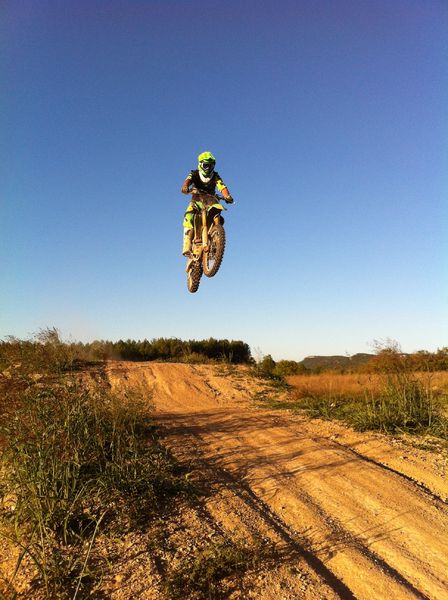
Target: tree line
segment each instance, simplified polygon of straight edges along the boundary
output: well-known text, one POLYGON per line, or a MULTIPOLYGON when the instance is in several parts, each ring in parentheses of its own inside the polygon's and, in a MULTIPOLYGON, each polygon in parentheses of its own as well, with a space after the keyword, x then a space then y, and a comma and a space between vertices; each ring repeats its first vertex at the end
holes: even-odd
MULTIPOLYGON (((255 364, 249 345, 241 340, 233 340, 209 338, 204 340, 193 340, 185 341, 178 338, 161 338, 137 340, 127 339, 114 342, 109 340, 96 340, 88 343, 62 341, 56 327, 41 330, 30 340, 21 340, 11 337, 0 341, 0 369, 13 358, 18 361, 26 361, 31 356, 35 358, 42 353, 42 360, 47 360, 50 354, 55 364, 68 365, 79 362, 106 360, 155 361, 166 361, 194 363, 209 362, 225 362, 231 364, 255 364)), ((259 372, 265 375, 282 377, 301 374, 313 374, 330 371, 339 373, 413 371, 427 371, 431 372, 448 370, 448 346, 433 352, 423 350, 413 353, 403 353, 397 343, 389 341, 386 345, 377 346, 375 355, 359 354, 352 357, 310 357, 299 362, 292 360, 275 361, 270 354, 257 361, 256 367, 259 372)))
POLYGON ((118 359, 136 361, 166 360, 171 361, 198 362, 202 360, 221 361, 234 364, 251 363, 252 359, 249 345, 243 341, 211 338, 203 340, 192 340, 186 341, 176 338, 159 338, 155 339, 132 340, 132 339, 113 341, 95 341, 88 343, 76 343, 84 355, 94 360, 102 359, 118 359))
POLYGON ((211 338, 203 340, 192 340, 186 341, 176 338, 164 338, 136 340, 129 339, 116 341, 98 340, 86 343, 61 341, 58 330, 54 328, 42 330, 30 340, 21 340, 14 338, 9 338, 0 342, 0 368, 4 358, 12 353, 20 359, 26 360, 28 356, 41 354, 46 357, 49 353, 54 356, 54 360, 68 365, 79 362, 106 360, 158 361, 189 362, 193 363, 210 362, 225 362, 231 364, 249 364, 253 362, 249 345, 243 341, 211 338))

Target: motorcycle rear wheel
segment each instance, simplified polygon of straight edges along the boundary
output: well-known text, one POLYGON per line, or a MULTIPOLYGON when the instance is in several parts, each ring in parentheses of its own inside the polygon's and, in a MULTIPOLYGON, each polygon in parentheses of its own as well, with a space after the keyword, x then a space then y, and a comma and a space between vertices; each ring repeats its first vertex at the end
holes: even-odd
POLYGON ((202 262, 203 272, 207 277, 211 277, 215 275, 219 269, 223 258, 225 247, 225 231, 221 223, 215 223, 209 234, 208 247, 208 251, 203 253, 202 262))
POLYGON ((187 284, 189 292, 194 293, 198 290, 202 273, 202 266, 200 260, 194 260, 192 264, 187 273, 187 284))

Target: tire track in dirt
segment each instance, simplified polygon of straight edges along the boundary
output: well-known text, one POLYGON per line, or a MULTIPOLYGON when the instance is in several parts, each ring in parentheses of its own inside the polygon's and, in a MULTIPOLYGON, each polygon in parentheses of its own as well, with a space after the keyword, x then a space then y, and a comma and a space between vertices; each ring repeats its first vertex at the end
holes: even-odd
MULTIPOLYGON (((350 589, 327 568, 323 561, 297 541, 297 535, 293 534, 287 524, 259 497, 247 486, 239 484, 240 491, 236 493, 249 505, 257 509, 260 515, 279 535, 286 543, 297 551, 299 555, 303 556, 310 567, 314 569, 335 592, 345 599, 356 598, 350 589)), ((405 588, 419 598, 428 599, 428 597, 422 594, 397 571, 356 539, 348 534, 336 520, 332 517, 331 526, 336 538, 343 540, 343 544, 355 546, 371 561, 380 566, 383 571, 397 581, 405 588)), ((313 507, 323 520, 328 521, 328 516, 313 503, 305 494, 301 494, 303 501, 313 507)), ((235 484, 237 482, 229 478, 235 484)))
MULTIPOLYGON (((262 531, 268 531, 293 555, 301 557, 322 583, 321 597, 327 598, 329 589, 335 597, 367 599, 386 598, 402 599, 415 598, 441 600, 448 598, 448 584, 446 572, 446 540, 448 536, 448 517, 446 505, 439 495, 407 475, 328 436, 329 425, 325 423, 325 433, 319 433, 319 422, 311 424, 282 413, 253 408, 248 401, 263 385, 247 376, 224 376, 214 367, 147 363, 135 365, 122 364, 109 369, 110 382, 118 385, 126 374, 128 384, 145 384, 153 388, 157 422, 165 428, 166 441, 182 460, 196 460, 209 480, 232 491, 232 498, 211 501, 213 517, 232 527, 230 514, 238 522, 238 514, 245 514, 262 531)), ((438 482, 438 489, 444 489, 444 482, 438 482)), ((421 472, 429 467, 422 463, 421 472)), ((295 596, 278 595, 282 598, 295 596)))
POLYGON ((295 551, 299 556, 303 557, 308 564, 325 582, 336 594, 348 600, 356 598, 349 588, 329 570, 321 560, 309 550, 297 539, 298 537, 282 519, 279 515, 272 511, 270 507, 263 499, 253 492, 249 486, 237 481, 229 474, 225 473, 227 484, 232 486, 235 495, 239 498, 258 515, 259 518, 285 543, 287 547, 295 551))
POLYGON ((344 448, 346 451, 351 453, 361 460, 365 461, 378 467, 386 470, 400 478, 404 479, 421 490, 421 492, 433 500, 437 502, 439 507, 443 508, 447 506, 447 502, 437 494, 432 491, 424 484, 415 480, 415 479, 408 475, 399 471, 398 470, 383 463, 366 456, 357 451, 353 448, 351 448, 335 440, 332 440, 334 444, 344 448))
MULTIPOLYGON (((342 582, 349 580, 353 572, 370 571, 373 564, 380 572, 363 585, 363 590, 359 590, 358 581, 351 581, 351 586, 358 591, 359 597, 382 597, 409 598, 412 591, 414 597, 422 598, 427 597, 408 578, 388 563, 387 559, 369 550, 367 545, 387 540, 394 530, 403 528, 398 526, 391 530, 378 529, 378 525, 363 525, 364 531, 350 531, 346 523, 355 517, 346 518, 345 528, 341 525, 334 511, 326 512, 321 505, 325 499, 325 494, 314 499, 302 489, 294 485, 294 477, 283 465, 280 470, 275 467, 277 461, 271 458, 259 460, 250 452, 251 445, 249 441, 240 439, 247 456, 239 466, 235 461, 235 455, 241 453, 230 450, 228 442, 220 452, 220 458, 216 460, 212 454, 206 454, 206 459, 217 469, 224 464, 224 468, 231 473, 242 488, 248 482, 253 492, 260 498, 265 498, 272 512, 282 516, 282 521, 296 530, 298 535, 307 543, 312 553, 320 560, 325 562, 342 582), (251 463, 255 464, 256 478, 246 467, 246 458, 251 463), (362 539, 372 530, 366 541, 362 539), (379 590, 381 595, 372 595, 379 590), (286 507, 286 514, 281 512, 286 507), (274 487, 275 495, 271 494, 274 487)), ((207 436, 207 446, 211 446, 210 429, 209 423, 213 420, 213 414, 208 414, 203 424, 190 426, 184 421, 178 428, 178 434, 184 437, 192 435, 201 439, 204 431, 209 430, 207 436)), ((405 547, 394 549, 393 558, 396 562, 396 555, 402 553, 404 562, 407 553, 414 569, 415 556, 405 547)), ((278 440, 278 436, 271 428, 270 433, 278 440)), ((224 428, 218 426, 219 438, 224 428)), ((250 429, 246 419, 243 428, 250 429)), ((229 428, 237 431, 237 424, 229 428)), ((436 579, 431 585, 438 587, 436 579)))

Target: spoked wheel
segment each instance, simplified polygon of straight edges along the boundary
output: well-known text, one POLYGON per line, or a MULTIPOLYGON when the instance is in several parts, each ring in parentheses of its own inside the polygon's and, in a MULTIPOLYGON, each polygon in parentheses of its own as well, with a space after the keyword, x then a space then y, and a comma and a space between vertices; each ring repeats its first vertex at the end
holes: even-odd
POLYGON ((195 293, 198 289, 200 281, 202 274, 202 265, 200 260, 192 259, 192 262, 188 269, 187 274, 187 281, 188 289, 191 293, 195 293))
POLYGON ((219 223, 213 225, 213 227, 210 232, 209 237, 208 251, 203 253, 203 272, 207 277, 211 277, 215 275, 219 269, 223 258, 225 247, 225 232, 223 226, 219 223))

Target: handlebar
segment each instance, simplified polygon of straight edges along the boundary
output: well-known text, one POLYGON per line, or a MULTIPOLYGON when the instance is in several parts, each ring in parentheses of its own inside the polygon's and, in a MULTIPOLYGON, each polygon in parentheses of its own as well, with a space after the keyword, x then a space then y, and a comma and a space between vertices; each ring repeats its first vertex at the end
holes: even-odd
MULTIPOLYGON (((207 192, 199 190, 197 188, 193 188, 188 192, 192 195, 193 199, 195 195, 198 195, 205 198, 211 200, 212 198, 214 202, 218 201, 219 203, 224 202, 228 203, 226 199, 224 197, 217 194, 210 194, 207 192)), ((230 202, 230 204, 234 204, 234 200, 233 202, 230 202)))

